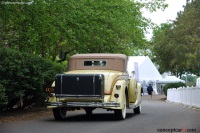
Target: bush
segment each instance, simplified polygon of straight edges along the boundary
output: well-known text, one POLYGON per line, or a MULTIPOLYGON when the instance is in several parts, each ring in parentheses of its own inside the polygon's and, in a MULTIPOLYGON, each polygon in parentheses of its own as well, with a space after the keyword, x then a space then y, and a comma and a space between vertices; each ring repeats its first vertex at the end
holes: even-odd
MULTIPOLYGON (((13 50, 6 48, 1 48, 0 51, 0 74, 1 72, 0 79, 0 96, 2 95, 1 101, 0 102, 6 104, 4 103, 9 103, 5 106, 8 108, 12 108, 18 101, 23 99, 23 103, 24 104, 19 107, 23 108, 29 105, 34 102, 39 103, 44 103, 44 99, 46 98, 46 95, 43 89, 47 86, 51 86, 49 85, 53 82, 56 73, 60 73, 62 70, 62 65, 60 64, 52 63, 51 61, 43 59, 41 57, 33 55, 26 53, 22 53, 18 51, 13 50)), ((1 107, 3 106, 2 104, 1 107)))
POLYGON ((0 105, 3 105, 7 103, 7 102, 6 91, 5 93, 6 90, 3 85, 0 84, 0 105))
POLYGON ((165 85, 164 88, 164 93, 167 97, 167 90, 171 88, 176 88, 177 90, 177 88, 185 86, 186 88, 186 84, 181 82, 177 83, 170 83, 165 85))

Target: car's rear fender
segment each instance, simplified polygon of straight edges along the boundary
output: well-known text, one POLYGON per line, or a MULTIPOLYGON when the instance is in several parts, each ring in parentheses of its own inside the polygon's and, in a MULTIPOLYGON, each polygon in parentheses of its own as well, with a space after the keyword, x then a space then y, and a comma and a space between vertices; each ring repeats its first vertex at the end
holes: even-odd
POLYGON ((113 90, 111 96, 111 101, 115 102, 120 103, 120 107, 115 107, 111 109, 123 109, 124 107, 124 98, 126 94, 125 95, 126 81, 124 80, 118 80, 113 87, 113 90))

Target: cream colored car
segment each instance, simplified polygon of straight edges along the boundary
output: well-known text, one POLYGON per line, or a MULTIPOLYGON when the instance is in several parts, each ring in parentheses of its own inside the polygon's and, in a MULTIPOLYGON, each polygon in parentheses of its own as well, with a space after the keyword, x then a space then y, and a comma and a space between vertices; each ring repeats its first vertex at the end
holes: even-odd
POLYGON ((91 115, 93 110, 98 108, 106 109, 110 111, 114 111, 114 114, 117 120, 122 120, 126 118, 126 113, 127 109, 133 109, 134 114, 140 114, 141 110, 141 84, 137 82, 135 78, 130 79, 127 70, 127 56, 122 54, 76 54, 71 57, 68 61, 68 71, 65 73, 56 75, 55 81, 52 85, 52 88, 47 88, 47 92, 49 93, 48 101, 47 99, 48 108, 53 108, 53 115, 56 120, 60 120, 65 119, 66 115, 66 111, 72 111, 81 109, 85 110, 86 114, 91 115))

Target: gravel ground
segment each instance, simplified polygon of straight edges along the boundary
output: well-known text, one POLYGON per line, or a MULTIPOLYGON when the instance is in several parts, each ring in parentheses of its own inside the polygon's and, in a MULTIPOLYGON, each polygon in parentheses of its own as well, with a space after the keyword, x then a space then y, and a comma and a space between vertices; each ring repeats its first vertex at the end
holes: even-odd
POLYGON ((23 110, 15 110, 1 113, 0 116, 0 123, 7 123, 20 121, 31 120, 35 119, 40 118, 51 116, 52 116, 52 110, 50 109, 45 108, 47 107, 30 107, 32 108, 28 108, 23 110))

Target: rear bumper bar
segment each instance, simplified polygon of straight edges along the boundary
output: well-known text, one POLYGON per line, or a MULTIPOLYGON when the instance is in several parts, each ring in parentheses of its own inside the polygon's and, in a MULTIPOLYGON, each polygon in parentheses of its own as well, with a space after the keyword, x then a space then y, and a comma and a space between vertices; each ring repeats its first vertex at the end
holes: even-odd
POLYGON ((93 102, 48 102, 47 104, 48 106, 65 107, 103 107, 101 108, 106 107, 120 107, 120 103, 112 102, 107 103, 93 102))

